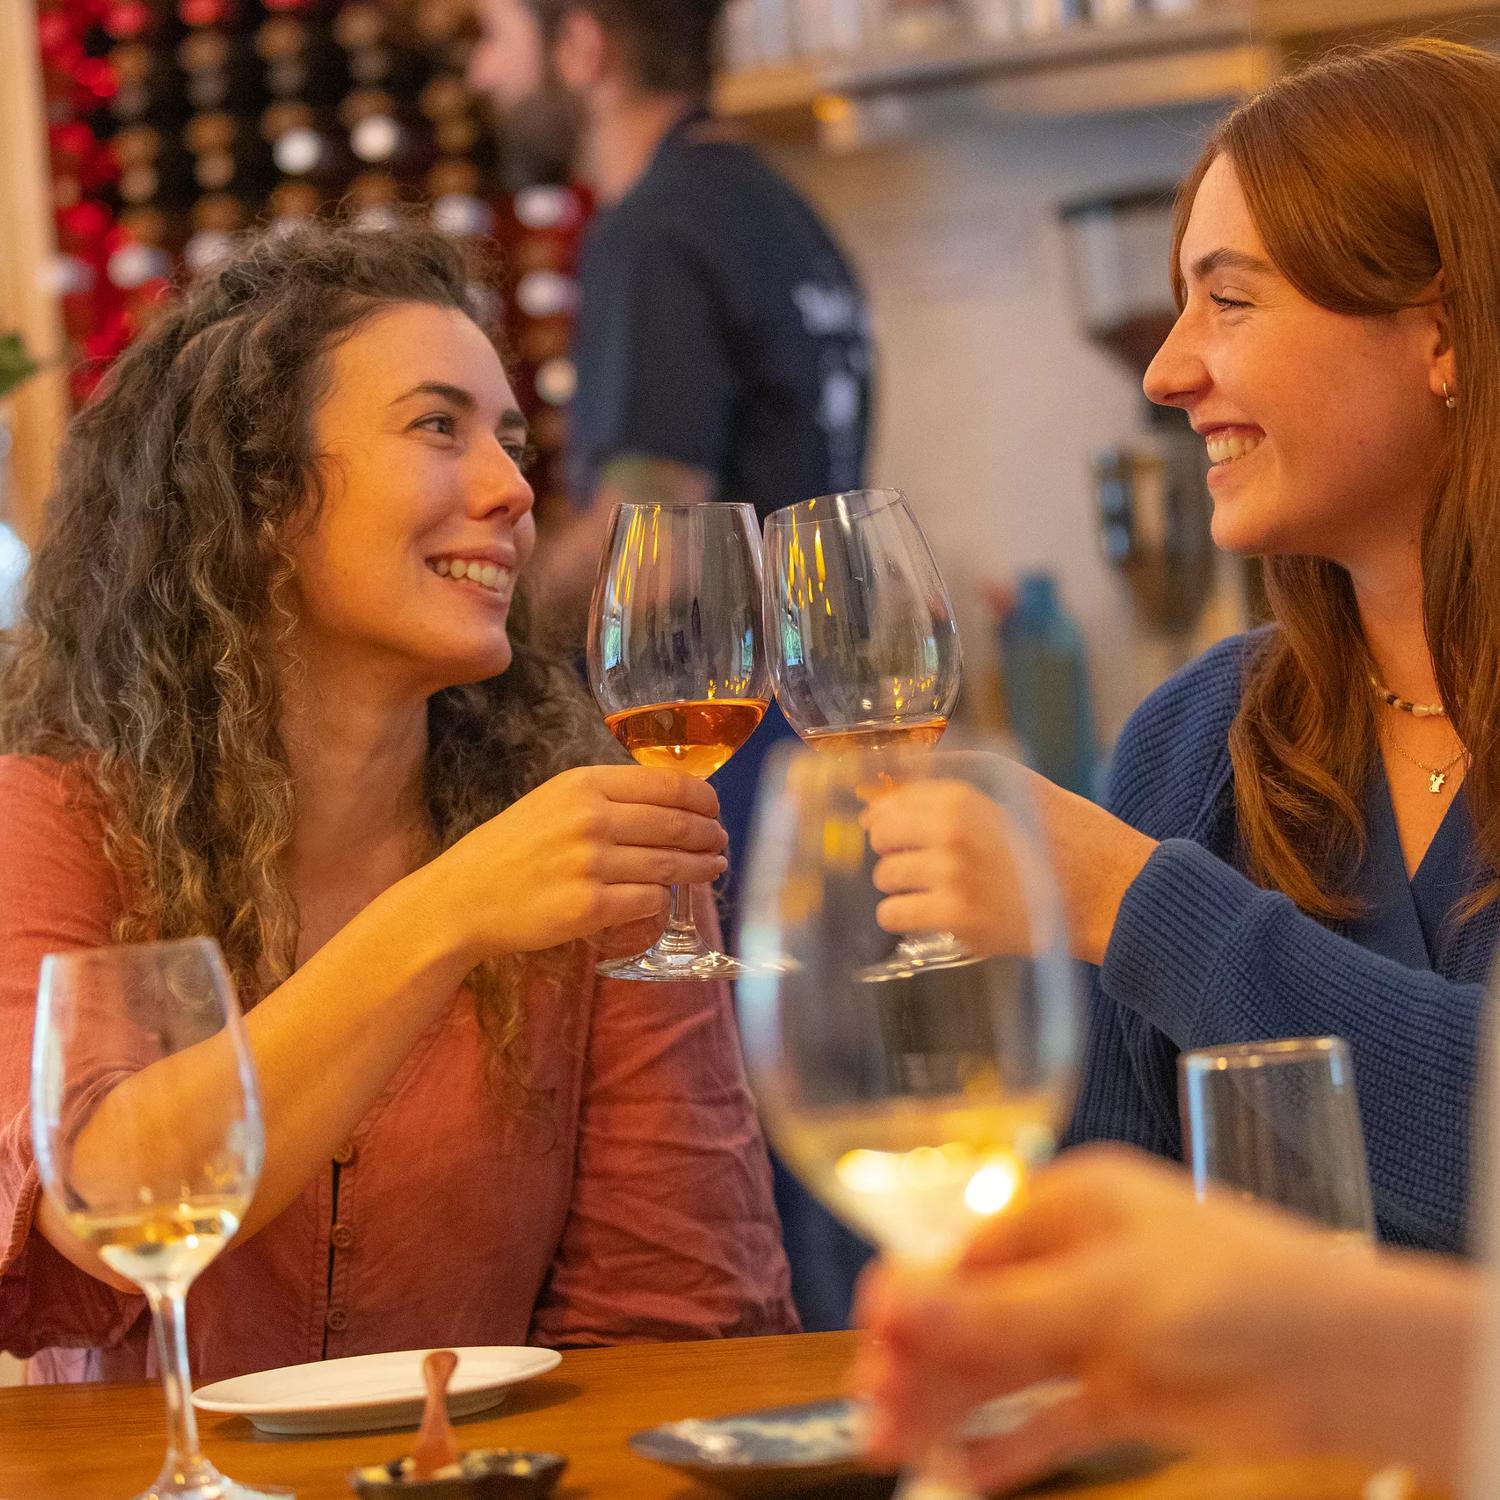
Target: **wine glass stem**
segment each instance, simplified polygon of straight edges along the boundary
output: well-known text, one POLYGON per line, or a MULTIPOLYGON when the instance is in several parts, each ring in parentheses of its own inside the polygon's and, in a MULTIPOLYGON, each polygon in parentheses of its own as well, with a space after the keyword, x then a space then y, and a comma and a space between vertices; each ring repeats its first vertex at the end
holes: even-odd
POLYGON ((196 1421, 191 1401, 191 1387, 185 1329, 186 1286, 175 1282, 147 1284, 144 1288, 153 1316, 153 1325, 168 1418, 168 1450, 156 1487, 166 1493, 195 1484, 209 1467, 200 1450, 196 1421))
POLYGON ((915 1468, 903 1474, 892 1500, 978 1500, 976 1492, 964 1477, 964 1457, 961 1443, 955 1434, 938 1441, 922 1455, 915 1468))
POLYGON ((671 888, 671 897, 668 921, 657 946, 658 950, 668 953, 683 952, 697 952, 701 945, 692 911, 692 887, 674 884, 671 888))

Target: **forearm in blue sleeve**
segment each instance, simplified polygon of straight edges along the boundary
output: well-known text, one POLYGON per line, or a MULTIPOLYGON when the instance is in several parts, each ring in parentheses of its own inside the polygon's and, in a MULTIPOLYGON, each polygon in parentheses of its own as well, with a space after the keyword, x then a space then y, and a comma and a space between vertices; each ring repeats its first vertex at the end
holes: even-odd
POLYGON ((1470 1135, 1484 988, 1404 967, 1328 930, 1279 893, 1264 891, 1194 842, 1169 840, 1162 842, 1124 898, 1100 975, 1104 995, 1147 1021, 1183 1050, 1218 1042, 1329 1034, 1345 1037, 1351 1046, 1378 1213, 1387 1238, 1452 1251, 1463 1247, 1470 1135))
POLYGON ((1098 969, 1084 965, 1089 984, 1087 1032, 1078 1098, 1064 1144, 1070 1146, 1092 1141, 1123 1142, 1167 1157, 1178 1155, 1178 1134, 1171 1096, 1173 1062, 1169 1058, 1165 1064, 1165 1088, 1142 1077, 1142 1066, 1132 1054, 1125 1030, 1133 1022, 1126 1011, 1101 988, 1098 969))

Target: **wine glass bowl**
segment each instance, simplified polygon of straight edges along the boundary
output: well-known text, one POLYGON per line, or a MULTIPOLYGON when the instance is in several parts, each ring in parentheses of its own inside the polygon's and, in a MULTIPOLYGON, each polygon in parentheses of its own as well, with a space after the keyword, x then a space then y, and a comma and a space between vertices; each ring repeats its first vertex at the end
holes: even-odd
POLYGON ((828 757, 795 750, 779 752, 761 795, 742 919, 741 949, 752 970, 737 984, 740 1018, 752 1080, 772 1139, 787 1162, 833 1212, 878 1244, 906 1258, 942 1262, 957 1253, 974 1227, 1010 1203, 1033 1166, 1050 1155, 1071 1103, 1080 1032, 1076 991, 1059 898, 1017 768, 995 753, 906 749, 828 757), (889 942, 875 915, 881 899, 861 815, 882 776, 906 780, 922 775, 965 781, 1001 805, 1020 877, 1006 885, 1026 907, 1011 922, 1016 951, 871 987, 860 975, 889 942))
POLYGON ((962 654, 952 603, 928 545, 900 491, 875 489, 824 496, 774 512, 765 523, 767 643, 773 681, 781 709, 797 733, 812 747, 837 752, 860 746, 876 749, 907 741, 931 746, 940 739, 958 698, 962 672, 962 654))
POLYGON ((1238 1043, 1184 1052, 1179 1058, 1181 1116, 1186 1160, 1200 1198, 1213 1186, 1247 1200, 1274 1205, 1318 1223, 1341 1243, 1368 1247, 1376 1242, 1376 1223, 1350 1052, 1347 1042, 1337 1037, 1309 1037, 1238 1043))
MULTIPOLYGON (((902 493, 894 490, 869 490, 827 495, 773 512, 765 524, 767 646, 776 697, 788 721, 808 746, 829 755, 906 746, 931 749, 944 737, 962 681, 962 653, 952 602, 929 546, 902 493)), ((864 966, 865 981, 880 981, 971 962, 971 956, 950 934, 908 934, 888 953, 864 966)))
POLYGON ((48 954, 41 965, 31 1073, 32 1143, 43 1191, 69 1231, 111 1270, 140 1286, 151 1307, 169 1418, 169 1449, 158 1479, 138 1500, 253 1500, 260 1495, 225 1478, 200 1454, 191 1403, 183 1307, 188 1287, 239 1229, 260 1177, 264 1144, 257 1083, 232 984, 216 944, 202 938, 48 954))
MULTIPOLYGON (((613 511, 591 606, 588 652, 589 682, 608 727, 638 764, 675 769, 705 779, 722 767, 757 727, 769 703, 770 684, 763 646, 761 546, 754 510, 745 504, 618 504, 613 511)), ((673 887, 671 915, 660 940, 640 956, 599 964, 600 974, 639 980, 717 979, 739 973, 740 964, 704 943, 692 918, 688 891, 673 887)))

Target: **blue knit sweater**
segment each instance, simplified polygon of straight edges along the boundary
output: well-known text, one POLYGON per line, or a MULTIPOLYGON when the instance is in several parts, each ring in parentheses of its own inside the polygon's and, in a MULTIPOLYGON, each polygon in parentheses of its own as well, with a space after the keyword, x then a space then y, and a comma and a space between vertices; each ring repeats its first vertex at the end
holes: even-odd
POLYGON ((1102 967, 1092 971, 1091 1014, 1082 1086, 1070 1140, 1120 1139, 1173 1158, 1181 1155, 1175 1058, 1180 1050, 1236 1041, 1336 1033, 1351 1044, 1380 1234, 1393 1243, 1452 1251, 1464 1250, 1472 1104, 1485 985, 1500 925, 1494 905, 1447 931, 1434 972, 1403 967, 1300 912, 1286 896, 1256 886, 1234 865, 1238 854, 1227 734, 1240 698, 1242 671, 1259 637, 1248 634, 1221 643, 1163 685, 1135 713, 1122 735, 1111 769, 1108 805, 1117 816, 1161 842, 1124 899, 1102 967))

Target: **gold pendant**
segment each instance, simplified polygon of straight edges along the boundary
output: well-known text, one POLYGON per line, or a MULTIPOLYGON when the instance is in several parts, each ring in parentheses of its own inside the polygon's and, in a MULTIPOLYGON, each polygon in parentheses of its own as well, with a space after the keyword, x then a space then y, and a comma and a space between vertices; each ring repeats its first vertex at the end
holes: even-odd
POLYGON ((1429 772, 1430 793, 1439 794, 1443 789, 1447 776, 1445 772, 1429 772))

